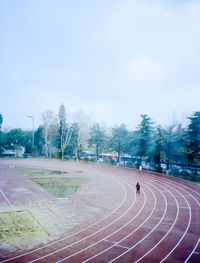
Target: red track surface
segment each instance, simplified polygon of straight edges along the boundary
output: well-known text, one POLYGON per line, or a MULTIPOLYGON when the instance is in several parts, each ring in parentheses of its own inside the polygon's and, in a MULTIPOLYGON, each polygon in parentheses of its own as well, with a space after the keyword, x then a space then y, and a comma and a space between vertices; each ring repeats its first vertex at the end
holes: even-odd
MULTIPOLYGON (((200 186, 181 180, 169 177, 141 171, 120 168, 93 166, 82 165, 80 169, 96 169, 107 177, 112 178, 119 183, 124 193, 120 205, 116 206, 108 215, 100 217, 96 222, 75 233, 45 245, 39 247, 30 251, 25 251, 21 254, 10 255, 6 258, 2 258, 2 262, 71 262, 75 263, 84 262, 119 262, 123 263, 134 262, 171 262, 189 262, 200 263, 200 186), (141 185, 141 194, 136 194, 135 189, 135 185, 138 180, 141 185)), ((0 200, 12 204, 15 200, 10 200, 5 191, 0 192, 0 200)))

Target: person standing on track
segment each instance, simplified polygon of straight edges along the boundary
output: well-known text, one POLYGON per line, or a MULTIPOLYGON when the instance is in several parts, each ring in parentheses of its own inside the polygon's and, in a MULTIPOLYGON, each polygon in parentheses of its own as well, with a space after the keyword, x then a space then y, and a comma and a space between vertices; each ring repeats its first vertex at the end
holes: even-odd
POLYGON ((136 193, 140 193, 140 186, 139 182, 137 182, 136 187, 136 193))

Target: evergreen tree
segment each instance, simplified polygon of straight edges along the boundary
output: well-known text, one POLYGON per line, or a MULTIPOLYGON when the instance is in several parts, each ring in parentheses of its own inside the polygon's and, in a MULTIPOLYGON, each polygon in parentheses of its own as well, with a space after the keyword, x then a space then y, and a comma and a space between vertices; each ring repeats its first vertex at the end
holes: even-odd
POLYGON ((158 172, 162 171, 161 165, 161 161, 163 158, 163 136, 162 129, 159 125, 159 127, 157 127, 157 130, 154 137, 154 155, 153 157, 154 163, 156 167, 156 169, 158 172))
POLYGON ((129 134, 125 124, 120 125, 122 126, 117 126, 113 128, 112 129, 112 135, 110 141, 111 149, 117 152, 118 153, 117 162, 118 164, 120 159, 121 153, 126 151, 128 142, 129 142, 129 134))
POLYGON ((186 153, 188 161, 190 164, 195 163, 199 163, 200 161, 200 112, 197 111, 196 113, 195 111, 191 117, 189 117, 190 122, 186 135, 186 153))
POLYGON ((170 163, 182 163, 184 160, 183 145, 184 147, 183 139, 184 141, 184 129, 183 129, 181 124, 173 122, 173 123, 163 129, 163 148, 165 155, 166 169, 169 170, 169 167, 170 163))
POLYGON ((137 154, 141 159, 148 160, 146 159, 150 160, 151 159, 153 143, 152 138, 154 128, 153 127, 153 122, 149 116, 145 114, 146 115, 141 115, 142 119, 142 120, 137 130, 137 154))
MULTIPOLYGON (((24 141, 25 153, 31 153, 32 151, 32 131, 24 131, 24 141)), ((35 138, 35 133, 34 136, 35 138)))
POLYGON ((15 151, 16 155, 18 156, 19 151, 21 151, 22 147, 25 147, 24 141, 25 137, 25 134, 23 130, 19 128, 15 129, 13 129, 8 132, 7 135, 7 145, 8 149, 13 149, 11 150, 15 151))
POLYGON ((1 126, 3 122, 3 117, 1 113, 0 116, 0 132, 1 130, 1 126))
POLYGON ((44 144, 45 146, 44 135, 43 137, 44 133, 44 129, 43 125, 40 125, 37 130, 36 130, 34 134, 35 136, 35 141, 36 151, 38 155, 44 155, 44 144))

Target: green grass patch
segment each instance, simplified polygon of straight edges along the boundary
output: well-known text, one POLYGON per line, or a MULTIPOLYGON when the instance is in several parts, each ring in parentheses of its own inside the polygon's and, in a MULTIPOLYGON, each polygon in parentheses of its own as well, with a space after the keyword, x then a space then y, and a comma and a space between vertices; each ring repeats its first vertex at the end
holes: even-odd
POLYGON ((5 241, 14 240, 12 239, 20 238, 39 237, 43 236, 47 236, 47 234, 43 229, 28 211, 13 211, 15 212, 10 212, 0 213, 0 240, 5 241))
POLYGON ((16 170, 23 175, 26 176, 32 177, 37 176, 45 176, 56 175, 67 174, 67 172, 59 171, 44 170, 40 169, 35 169, 25 168, 19 167, 15 167, 16 170))
POLYGON ((44 188, 49 192, 58 198, 64 198, 68 197, 78 190, 81 186, 89 182, 90 180, 86 178, 34 178, 30 179, 32 180, 44 188))

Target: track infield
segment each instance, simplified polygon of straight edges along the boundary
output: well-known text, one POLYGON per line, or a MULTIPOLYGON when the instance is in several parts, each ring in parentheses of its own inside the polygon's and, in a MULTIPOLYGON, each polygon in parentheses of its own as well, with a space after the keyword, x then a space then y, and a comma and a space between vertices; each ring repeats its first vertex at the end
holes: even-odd
POLYGON ((0 262, 71 262, 75 263, 84 262, 119 262, 123 263, 142 262, 146 263, 167 262, 174 263, 185 262, 200 263, 200 185, 170 177, 133 169, 92 164, 63 161, 31 159, 0 159, 0 205, 1 213, 16 211, 28 211, 47 234, 41 237, 21 238, 5 242, 0 242, 0 262), (35 183, 15 170, 13 166, 58 171, 64 172, 58 177, 83 177, 89 179, 88 183, 84 185, 76 192, 67 198, 57 198, 35 183), (140 194, 136 194, 135 188, 136 182, 140 182, 141 188, 140 194))

